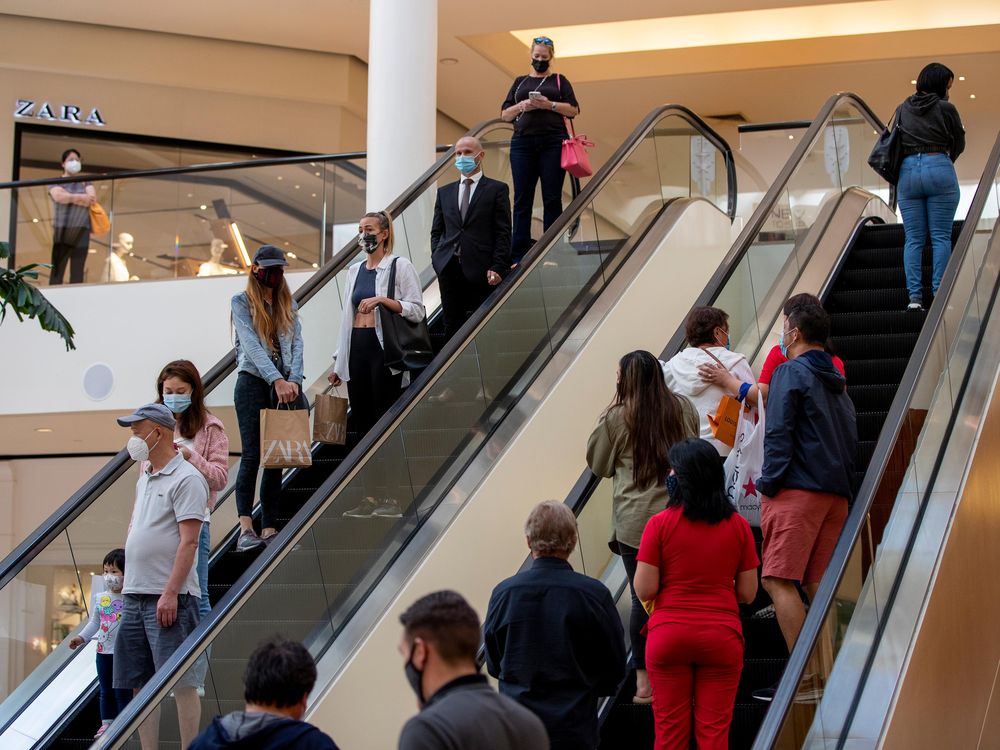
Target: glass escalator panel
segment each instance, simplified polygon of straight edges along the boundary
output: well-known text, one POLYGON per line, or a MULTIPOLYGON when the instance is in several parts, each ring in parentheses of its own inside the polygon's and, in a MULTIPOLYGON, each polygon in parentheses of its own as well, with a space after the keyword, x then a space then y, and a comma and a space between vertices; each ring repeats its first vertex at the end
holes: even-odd
MULTIPOLYGON (((520 398, 593 300, 607 284, 643 231, 679 192, 675 185, 687 185, 684 197, 692 196, 691 141, 711 131, 683 108, 667 106, 651 114, 530 252, 518 273, 491 308, 481 310, 467 326, 468 338, 453 341, 439 365, 433 365, 397 406, 370 435, 365 444, 318 489, 283 534, 283 544, 270 548, 250 567, 212 615, 202 637, 195 633, 174 669, 146 688, 154 704, 171 703, 168 687, 200 658, 209 661, 203 718, 237 709, 241 703, 241 678, 250 645, 274 631, 304 641, 316 657, 324 653, 380 581, 397 556, 437 508, 448 501, 453 482, 520 398), (344 517, 367 495, 396 499, 400 516, 344 517), (657 158, 658 152, 683 156, 679 167, 672 158, 657 158)), ((700 176, 726 206, 734 205, 730 158, 711 158, 700 176)), ((121 726, 112 727, 112 743, 122 741, 133 717, 127 716, 121 726)), ((160 737, 176 739, 176 724, 164 719, 160 737)), ((724 149, 724 143, 711 133, 715 150, 724 149)))

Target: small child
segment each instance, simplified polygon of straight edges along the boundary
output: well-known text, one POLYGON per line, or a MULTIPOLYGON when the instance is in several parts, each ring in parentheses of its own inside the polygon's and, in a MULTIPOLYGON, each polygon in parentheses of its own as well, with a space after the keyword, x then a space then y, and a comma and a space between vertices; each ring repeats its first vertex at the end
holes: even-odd
POLYGON ((106 590, 96 595, 96 603, 91 614, 90 620, 80 633, 69 640, 68 647, 74 650, 96 636, 97 646, 96 664, 100 691, 100 711, 102 723, 94 738, 99 738, 132 698, 132 690, 113 689, 113 652, 118 628, 122 617, 125 549, 117 548, 108 553, 103 562, 104 579, 106 590))

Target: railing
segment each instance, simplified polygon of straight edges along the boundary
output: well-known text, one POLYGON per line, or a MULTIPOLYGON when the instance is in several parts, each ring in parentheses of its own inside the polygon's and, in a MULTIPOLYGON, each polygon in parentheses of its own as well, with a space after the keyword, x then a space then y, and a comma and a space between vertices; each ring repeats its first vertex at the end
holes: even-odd
MULTIPOLYGON (((810 741, 843 748, 860 707, 859 703, 899 590, 900 583, 931 498, 941 464, 975 361, 975 354, 996 299, 1000 264, 1000 223, 1000 137, 993 148, 950 261, 891 406, 863 482, 789 660, 777 692, 753 747, 758 749, 802 746, 810 741), (892 507, 892 538, 908 540, 903 548, 877 548, 879 540, 872 539, 869 513, 884 483, 892 487, 888 469, 898 447, 915 444, 906 475, 892 507), (819 706, 794 702, 798 687, 806 670, 823 684, 837 668, 837 695, 827 694, 819 706), (851 664, 841 664, 836 660, 847 640, 851 640, 851 664), (981 232, 984 222, 993 231, 981 232)), ((883 687, 880 707, 884 711, 890 698, 883 687)), ((865 727, 877 740, 879 727, 865 727)))
MULTIPOLYGON (((383 538, 371 566, 354 577, 356 588, 342 606, 327 606, 321 601, 305 602, 295 621, 295 634, 307 639, 319 654, 330 644, 416 532, 435 511, 453 481, 527 387, 562 338, 570 333, 574 314, 604 287, 622 261, 622 243, 634 243, 651 221, 683 189, 685 198, 694 192, 690 170, 691 137, 705 138, 720 150, 713 179, 719 188, 716 200, 730 208, 736 204, 729 147, 690 111, 670 104, 651 113, 599 171, 526 256, 520 268, 501 285, 410 388, 281 532, 280 542, 267 548, 242 576, 106 734, 108 747, 120 747, 150 710, 166 698, 173 684, 212 646, 210 661, 233 659, 241 631, 268 610, 268 601, 291 575, 298 584, 324 588, 323 571, 302 569, 295 559, 316 554, 320 547, 319 536, 334 534, 341 511, 358 497, 346 490, 366 481, 384 481, 384 466, 402 467, 397 496, 409 509, 393 533, 383 538), (461 433, 445 435, 447 443, 431 466, 416 463, 410 453, 428 429, 452 427, 436 408, 441 392, 473 393, 480 391, 471 401, 472 419, 461 433), (510 357, 503 342, 511 334, 517 340, 510 357), (632 180, 618 182, 627 163, 632 180), (567 236, 568 228, 579 226, 572 243, 567 236)), ((223 666, 215 693, 239 694, 239 674, 223 666)), ((456 406, 470 408, 468 395, 456 406)))

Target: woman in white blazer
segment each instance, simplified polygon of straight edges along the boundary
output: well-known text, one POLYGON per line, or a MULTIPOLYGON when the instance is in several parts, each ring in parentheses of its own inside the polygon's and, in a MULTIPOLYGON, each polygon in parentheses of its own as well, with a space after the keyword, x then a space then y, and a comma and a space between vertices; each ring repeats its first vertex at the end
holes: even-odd
MULTIPOLYGON (((402 388, 409 384, 409 373, 390 369, 385 363, 382 325, 376 309, 381 306, 416 323, 426 316, 419 277, 413 265, 406 257, 393 257, 393 230, 391 216, 385 211, 366 213, 359 222, 359 244, 368 257, 349 267, 343 293, 343 313, 334 367, 328 379, 335 387, 346 382, 352 414, 352 425, 359 438, 363 437, 396 401, 402 388), (396 263, 395 286, 390 300, 388 287, 392 263, 396 263)), ((388 497, 376 497, 376 491, 364 498, 362 504, 343 514, 350 517, 400 516, 398 502, 388 497)))

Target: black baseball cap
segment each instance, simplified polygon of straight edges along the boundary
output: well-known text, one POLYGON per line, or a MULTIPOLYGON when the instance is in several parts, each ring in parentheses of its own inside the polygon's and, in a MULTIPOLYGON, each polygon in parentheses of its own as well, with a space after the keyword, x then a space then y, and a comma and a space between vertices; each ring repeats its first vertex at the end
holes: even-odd
POLYGON ((270 245, 262 245, 256 252, 253 258, 253 264, 263 267, 284 266, 288 265, 284 252, 276 246, 270 245))

